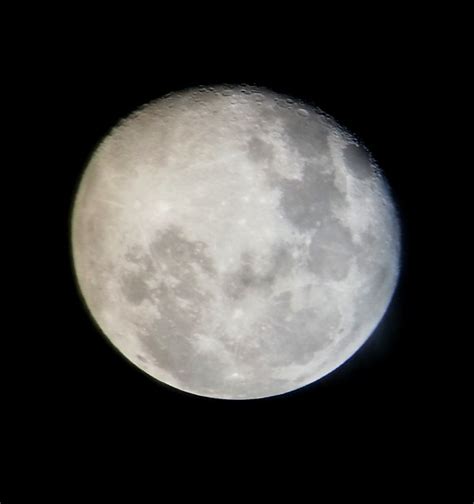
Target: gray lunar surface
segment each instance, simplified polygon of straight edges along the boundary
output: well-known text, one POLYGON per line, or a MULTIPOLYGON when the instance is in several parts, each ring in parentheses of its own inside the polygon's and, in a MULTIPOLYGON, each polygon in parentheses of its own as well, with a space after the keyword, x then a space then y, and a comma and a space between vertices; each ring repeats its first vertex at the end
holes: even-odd
POLYGON ((78 283, 88 309, 105 335, 131 362, 161 382, 197 395, 230 399, 260 398, 284 393, 314 382, 346 361, 373 332, 387 308, 395 288, 399 269, 400 241, 399 225, 388 187, 370 155, 356 139, 320 111, 292 99, 262 89, 245 87, 222 87, 210 89, 193 89, 172 94, 145 106, 120 123, 99 145, 84 173, 76 197, 72 219, 72 252, 78 283))

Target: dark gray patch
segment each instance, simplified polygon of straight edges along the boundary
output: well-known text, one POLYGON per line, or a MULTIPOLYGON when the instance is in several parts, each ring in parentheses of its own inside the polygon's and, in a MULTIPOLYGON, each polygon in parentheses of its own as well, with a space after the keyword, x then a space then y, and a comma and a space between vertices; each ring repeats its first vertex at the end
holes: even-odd
POLYGON ((122 285, 121 289, 128 301, 133 304, 138 304, 142 302, 149 294, 149 290, 142 273, 127 273, 122 277, 121 281, 122 285))
POLYGON ((280 294, 274 298, 274 302, 277 307, 279 312, 285 311, 290 309, 290 304, 292 295, 290 291, 285 291, 280 294))
POLYGON ((308 268, 323 279, 330 279, 341 280, 346 277, 349 271, 351 263, 357 252, 357 249, 352 239, 352 235, 349 229, 344 226, 335 219, 327 219, 317 231, 312 240, 310 246, 310 256, 308 268))
POLYGON ((317 156, 328 151, 328 129, 318 118, 314 113, 309 117, 303 117, 297 113, 296 109, 290 109, 281 114, 283 120, 284 130, 288 138, 289 143, 291 147, 297 149, 300 154, 305 157, 312 157, 317 156))
POLYGON ((267 161, 271 161, 274 155, 273 152, 273 147, 269 144, 263 141, 257 137, 252 137, 248 144, 249 156, 251 160, 256 162, 267 161))
POLYGON ((344 156, 347 167, 356 178, 360 179, 364 179, 371 176, 373 172, 373 169, 371 163, 370 155, 366 149, 362 146, 358 146, 354 144, 349 144, 344 150, 344 156))
POLYGON ((170 228, 162 232, 158 233, 150 248, 154 259, 154 262, 162 274, 170 274, 179 279, 189 280, 189 277, 194 275, 192 264, 196 264, 204 271, 211 274, 214 270, 212 262, 206 251, 207 246, 204 242, 187 240, 182 234, 179 229, 170 228))
POLYGON ((361 234, 361 243, 360 247, 366 250, 368 254, 372 248, 377 245, 377 240, 376 236, 373 231, 363 231, 361 234))
POLYGON ((240 260, 241 266, 237 272, 228 276, 224 288, 227 295, 233 300, 243 298, 248 291, 257 290, 263 293, 271 289, 274 284, 276 279, 287 274, 291 261, 291 257, 289 251, 285 248, 281 246, 273 255, 270 266, 264 273, 257 273, 254 268, 253 257, 247 253, 243 253, 240 260))
POLYGON ((288 142, 290 147, 297 150, 302 156, 311 157, 328 151, 328 135, 329 131, 328 127, 317 112, 311 111, 308 116, 304 116, 299 113, 300 105, 290 106, 286 104, 275 108, 263 108, 260 113, 262 120, 261 128, 266 129, 268 124, 281 123, 288 142))
POLYGON ((280 185, 282 192, 281 205, 285 215, 297 228, 305 231, 315 229, 317 221, 322 221, 327 218, 331 214, 334 207, 345 203, 345 197, 336 186, 334 174, 330 174, 322 172, 317 164, 311 164, 307 163, 304 170, 303 181, 281 180, 280 185))
POLYGON ((290 270, 293 264, 293 260, 289 249, 283 246, 277 249, 273 256, 271 272, 274 277, 278 277, 281 275, 286 275, 290 270))
POLYGON ((175 289, 162 283, 153 293, 160 315, 154 322, 140 332, 142 343, 160 368, 181 379, 190 367, 193 356, 193 347, 189 338, 199 325, 202 299, 196 291, 192 297, 186 298, 191 304, 189 309, 183 310, 179 305, 175 289))
POLYGON ((202 393, 210 393, 213 386, 220 380, 219 376, 221 372, 223 381, 226 370, 218 355, 198 354, 192 339, 194 334, 199 331, 202 315, 209 301, 208 294, 198 283, 195 271, 191 265, 198 265, 206 276, 214 271, 212 262, 206 253, 205 243, 188 241, 178 229, 172 228, 158 234, 152 244, 151 249, 156 266, 160 271, 164 280, 150 292, 160 314, 153 323, 140 328, 141 341, 158 366, 172 375, 183 383, 190 384, 202 393), (171 284, 166 282, 169 274, 177 281, 171 284), (187 307, 182 308, 183 301, 187 307))
POLYGON ((251 288, 257 288, 261 280, 254 271, 253 258, 250 254, 245 252, 241 255, 240 262, 240 266, 237 272, 230 275, 229 274, 224 285, 224 292, 232 299, 241 299, 251 288))
POLYGON ((192 298, 196 287, 192 287, 195 273, 191 265, 193 263, 201 267, 203 271, 212 272, 212 263, 205 251, 205 244, 201 242, 192 242, 185 239, 177 230, 169 229, 164 232, 159 233, 151 245, 149 253, 138 247, 131 247, 125 255, 127 261, 139 267, 139 272, 125 274, 122 279, 122 290, 127 299, 134 304, 138 304, 148 297, 154 297, 156 302, 161 302, 156 297, 156 289, 150 289, 145 281, 147 276, 159 273, 165 277, 169 274, 179 281, 173 294, 185 298, 192 298))
POLYGON ((141 247, 136 246, 132 246, 125 254, 125 259, 129 262, 134 264, 140 267, 140 269, 148 274, 152 274, 154 271, 153 263, 149 254, 146 254, 141 247))

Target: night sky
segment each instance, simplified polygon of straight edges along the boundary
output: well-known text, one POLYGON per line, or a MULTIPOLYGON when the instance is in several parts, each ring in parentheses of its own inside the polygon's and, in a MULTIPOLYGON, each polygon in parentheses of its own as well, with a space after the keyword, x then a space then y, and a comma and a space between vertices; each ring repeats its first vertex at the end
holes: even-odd
MULTIPOLYGON (((136 39, 129 47, 127 32, 96 45, 80 29, 66 45, 63 30, 36 49, 33 40, 26 52, 12 58, 18 82, 11 82, 21 96, 5 106, 21 103, 32 116, 12 124, 14 143, 5 146, 10 160, 2 187, 7 207, 4 232, 9 235, 5 268, 7 299, 14 300, 3 307, 11 329, 3 330, 2 372, 3 462, 6 467, 5 503, 37 501, 18 498, 22 487, 37 485, 31 496, 63 496, 61 488, 83 494, 91 502, 95 494, 83 489, 95 478, 116 489, 133 474, 138 488, 149 488, 154 502, 165 501, 162 492, 171 490, 177 499, 217 497, 221 503, 238 492, 246 502, 285 494, 293 502, 306 493, 317 503, 318 487, 335 477, 334 494, 338 495, 350 474, 364 492, 380 484, 383 496, 415 483, 421 495, 439 481, 440 466, 458 464, 464 441, 457 396, 468 399, 456 384, 457 370, 451 371, 448 341, 459 339, 455 329, 440 317, 432 297, 448 296, 441 286, 445 274, 432 238, 436 228, 446 230, 446 218, 429 201, 443 167, 433 150, 444 140, 429 133, 434 123, 430 85, 440 73, 433 61, 436 51, 410 26, 380 40, 383 28, 362 40, 333 42, 315 29, 302 36, 296 28, 292 34, 236 38, 235 31, 198 32, 173 44, 169 37, 136 39), (402 232, 401 277, 389 308, 375 332, 351 360, 316 383, 283 396, 250 401, 225 401, 193 396, 159 383, 129 363, 99 331, 85 309, 75 283, 69 242, 71 207, 81 173, 98 143, 116 122, 141 105, 169 92, 197 85, 215 85, 225 83, 258 85, 299 98, 320 107, 363 141, 384 172, 400 216, 402 232), (255 482, 263 494, 250 489, 255 482)), ((170 28, 165 32, 176 37, 178 32, 170 28)))

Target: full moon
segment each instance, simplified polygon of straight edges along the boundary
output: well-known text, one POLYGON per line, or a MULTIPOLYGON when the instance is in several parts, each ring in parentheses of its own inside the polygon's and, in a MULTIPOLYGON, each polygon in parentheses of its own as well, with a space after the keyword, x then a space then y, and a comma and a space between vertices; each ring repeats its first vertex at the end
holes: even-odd
POLYGON ((319 109, 264 89, 242 86, 191 89, 173 93, 142 107, 115 127, 96 149, 81 179, 72 214, 72 253, 78 284, 88 310, 104 334, 128 360, 159 381, 189 393, 221 399, 254 399, 282 394, 310 384, 337 368, 358 350, 374 330, 389 305, 399 274, 400 240, 399 223, 387 183, 371 155, 356 138, 319 109))

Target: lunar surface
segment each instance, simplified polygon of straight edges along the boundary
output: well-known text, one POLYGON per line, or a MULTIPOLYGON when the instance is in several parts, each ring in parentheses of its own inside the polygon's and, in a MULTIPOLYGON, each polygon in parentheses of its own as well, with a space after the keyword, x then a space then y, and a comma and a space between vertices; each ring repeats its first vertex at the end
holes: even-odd
POLYGON ((72 250, 78 283, 87 307, 103 333, 135 365, 161 382, 197 395, 227 399, 261 398, 285 393, 314 382, 342 364, 366 341, 386 311, 398 279, 400 242, 399 224, 387 184, 368 151, 335 121, 313 107, 263 89, 242 86, 185 90, 148 104, 120 123, 100 144, 86 168, 77 193, 72 218, 72 250))

